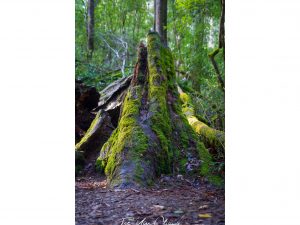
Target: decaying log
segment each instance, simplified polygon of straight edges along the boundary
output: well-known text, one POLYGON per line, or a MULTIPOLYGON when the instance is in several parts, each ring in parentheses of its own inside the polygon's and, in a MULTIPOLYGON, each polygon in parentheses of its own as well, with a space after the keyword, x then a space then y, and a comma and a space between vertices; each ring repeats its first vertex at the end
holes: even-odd
MULTIPOLYGON (((94 102, 92 109, 93 112, 97 112, 96 116, 90 113, 94 117, 90 121, 87 130, 84 134, 79 140, 75 147, 76 153, 76 164, 77 168, 82 170, 85 165, 90 166, 90 163, 94 165, 96 160, 103 145, 107 140, 110 136, 113 131, 117 126, 119 118, 120 113, 120 109, 129 86, 132 78, 131 76, 124 78, 120 79, 114 82, 100 92, 100 99, 97 99, 96 103, 94 102)), ((76 130, 82 134, 82 130, 78 130, 78 128, 76 125, 76 130)), ((76 97, 76 105, 78 100, 76 97)), ((94 167, 89 169, 94 169, 94 167)))
POLYGON ((103 90, 100 93, 101 96, 98 103, 98 108, 97 106, 96 110, 104 109, 106 111, 113 109, 116 107, 120 106, 122 103, 122 98, 121 98, 128 88, 132 78, 132 76, 128 76, 115 81, 108 86, 103 90))

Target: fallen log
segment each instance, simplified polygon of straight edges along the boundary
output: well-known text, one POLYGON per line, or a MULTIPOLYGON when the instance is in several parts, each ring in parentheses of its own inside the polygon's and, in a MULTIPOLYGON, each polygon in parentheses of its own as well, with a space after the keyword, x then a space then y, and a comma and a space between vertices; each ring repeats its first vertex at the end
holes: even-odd
POLYGON ((191 126, 195 132, 203 137, 208 145, 212 145, 216 147, 221 147, 224 151, 225 147, 225 136, 223 131, 220 131, 210 127, 206 124, 198 119, 195 115, 194 108, 190 98, 187 94, 183 92, 181 88, 177 86, 181 101, 182 101, 182 110, 188 121, 191 126))

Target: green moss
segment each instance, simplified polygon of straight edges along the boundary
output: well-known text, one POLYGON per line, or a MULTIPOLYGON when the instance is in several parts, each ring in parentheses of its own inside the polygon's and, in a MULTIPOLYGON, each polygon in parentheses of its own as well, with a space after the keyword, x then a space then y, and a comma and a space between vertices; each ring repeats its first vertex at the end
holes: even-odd
POLYGON ((135 175, 135 179, 139 181, 140 181, 141 177, 143 176, 144 170, 141 165, 140 163, 136 163, 135 175))
POLYGON ((201 160, 202 161, 201 164, 200 174, 204 176, 209 176, 211 172, 212 158, 210 154, 202 142, 198 141, 197 144, 197 148, 199 155, 199 157, 201 160))
POLYGON ((82 170, 85 163, 84 153, 81 151, 75 151, 75 174, 77 174, 82 170))
POLYGON ((195 116, 198 120, 203 122, 207 124, 209 124, 209 121, 202 116, 200 115, 195 115, 195 116))
POLYGON ((160 163, 162 170, 168 171, 171 160, 179 160, 179 169, 182 171, 186 170, 184 165, 188 162, 186 156, 181 154, 180 149, 184 150, 185 153, 191 142, 196 143, 196 148, 202 161, 201 168, 201 174, 206 176, 210 174, 210 170, 211 156, 205 147, 202 142, 200 142, 192 129, 183 113, 193 115, 194 111, 190 107, 191 101, 188 95, 184 93, 178 96, 176 88, 176 84, 174 62, 170 49, 163 46, 159 40, 159 36, 155 33, 150 33, 148 36, 148 55, 149 79, 150 88, 149 91, 149 96, 151 104, 149 110, 155 114, 151 119, 151 127, 158 137, 161 143, 165 159, 160 159, 161 163, 160 163), (176 101, 173 105, 173 109, 179 117, 177 121, 170 121, 167 99, 166 98, 168 89, 176 99, 176 101), (174 140, 174 132, 179 133, 180 141, 174 140), (178 143, 179 146, 171 148, 170 144, 178 143), (184 109, 180 108, 183 102, 184 109), (172 128, 171 124, 175 124, 174 127, 172 128))
POLYGON ((224 133, 220 131, 213 129, 212 129, 209 127, 203 127, 200 133, 200 134, 205 135, 206 138, 209 143, 209 144, 213 144, 213 145, 217 146, 223 142, 224 142, 224 133))
POLYGON ((221 48, 218 48, 216 49, 207 55, 210 57, 213 57, 217 55, 219 53, 220 49, 221 48))
POLYGON ((188 161, 187 158, 182 158, 179 163, 179 169, 180 173, 184 173, 186 170, 186 165, 188 161))
POLYGON ((132 160, 138 161, 143 155, 146 151, 148 147, 148 139, 139 125, 137 120, 139 113, 139 109, 141 104, 142 90, 142 86, 136 86, 131 88, 128 92, 123 105, 122 111, 122 115, 118 127, 101 150, 100 156, 97 160, 96 166, 98 165, 101 169, 103 168, 107 176, 112 180, 116 167, 120 165, 122 161, 122 151, 128 151, 126 157, 132 160), (109 150, 109 154, 105 152, 109 150))
POLYGON ((154 181, 151 179, 147 179, 146 183, 147 183, 148 186, 153 186, 154 185, 154 181))
POLYGON ((174 83, 175 73, 173 60, 172 55, 169 49, 163 46, 157 33, 150 33, 148 36, 148 57, 149 79, 149 87, 148 96, 150 103, 149 111, 153 114, 150 119, 151 128, 155 133, 159 140, 162 151, 160 153, 158 157, 159 165, 159 173, 169 173, 171 170, 171 161, 173 157, 173 152, 171 149, 171 145, 170 138, 172 131, 172 129, 166 96, 167 96, 167 92, 170 87, 174 88, 174 83))
MULTIPOLYGON (((190 145, 191 141, 195 143, 196 143, 196 147, 198 154, 199 157, 201 161, 200 170, 200 174, 207 177, 209 181, 215 184, 219 182, 215 181, 222 179, 218 176, 213 175, 213 160, 211 155, 194 131, 186 117, 185 112, 184 110, 181 110, 180 105, 187 106, 191 101, 188 95, 184 94, 180 94, 175 108, 176 112, 180 117, 180 121, 182 121, 183 125, 181 129, 180 130, 180 134, 182 143, 186 143, 186 139, 188 136, 188 142, 187 146, 190 145)), ((180 169, 184 169, 183 165, 187 162, 186 158, 181 158, 180 163, 180 169)))
POLYGON ((200 175, 207 177, 208 181, 213 184, 217 186, 222 186, 224 183, 224 179, 218 175, 213 172, 214 166, 213 160, 212 157, 202 142, 198 142, 197 147, 199 152, 199 156, 202 162, 201 163, 200 175))
POLYGON ((188 133, 184 130, 186 129, 181 129, 180 131, 179 129, 180 139, 181 143, 183 148, 187 148, 188 147, 189 139, 188 133))
POLYGON ((219 176, 215 175, 213 175, 208 178, 209 182, 210 182, 215 185, 220 187, 221 186, 225 185, 224 184, 224 179, 219 176))
POLYGON ((95 166, 96 171, 100 173, 103 173, 105 168, 106 163, 105 162, 105 161, 98 158, 96 161, 95 166))
POLYGON ((100 150, 100 155, 97 159, 95 164, 96 170, 102 173, 104 170, 106 166, 109 154, 110 154, 111 147, 115 142, 117 138, 118 132, 118 128, 114 130, 110 137, 107 141, 102 147, 101 152, 100 150))
POLYGON ((82 171, 83 167, 82 165, 75 165, 75 175, 77 175, 81 172, 79 171, 82 171))
POLYGON ((173 109, 178 116, 179 116, 178 121, 175 121, 175 124, 177 128, 177 132, 179 133, 180 138, 180 142, 182 146, 184 149, 188 148, 189 143, 191 134, 193 131, 190 126, 185 116, 184 116, 180 106, 181 106, 181 103, 179 99, 179 97, 177 91, 174 95, 176 99, 174 106, 173 104, 173 109))
POLYGON ((188 105, 186 104, 190 103, 190 99, 188 95, 186 93, 182 92, 181 94, 180 92, 180 96, 179 94, 181 101, 182 99, 183 105, 188 105))

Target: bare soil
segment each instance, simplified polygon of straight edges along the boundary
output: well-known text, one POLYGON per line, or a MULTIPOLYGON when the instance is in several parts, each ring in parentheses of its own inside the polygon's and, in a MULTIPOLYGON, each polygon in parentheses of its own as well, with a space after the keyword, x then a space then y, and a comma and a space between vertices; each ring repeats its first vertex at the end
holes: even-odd
POLYGON ((174 224, 187 225, 193 224, 204 225, 225 225, 224 210, 224 189, 213 186, 199 177, 184 177, 180 175, 176 177, 163 176, 153 187, 146 189, 128 189, 124 190, 118 189, 108 189, 105 177, 94 174, 88 176, 76 177, 76 225, 131 225, 135 224, 146 225, 168 225, 174 224))

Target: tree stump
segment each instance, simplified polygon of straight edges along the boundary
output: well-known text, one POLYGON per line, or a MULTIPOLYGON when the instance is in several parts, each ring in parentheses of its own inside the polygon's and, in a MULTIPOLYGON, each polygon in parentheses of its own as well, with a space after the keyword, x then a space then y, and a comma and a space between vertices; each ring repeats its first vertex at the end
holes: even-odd
MULTIPOLYGON (((210 154, 191 127, 182 111, 182 102, 179 96, 176 83, 174 61, 170 49, 163 44, 159 35, 155 32, 150 32, 147 37, 147 47, 142 44, 139 46, 137 63, 128 88, 124 88, 120 93, 125 93, 119 102, 120 108, 116 128, 102 147, 101 141, 103 138, 101 132, 93 132, 93 141, 84 137, 80 146, 77 146, 76 150, 86 152, 87 150, 82 146, 92 146, 88 148, 97 150, 99 155, 96 161, 95 166, 98 171, 106 174, 110 187, 127 188, 138 187, 151 185, 157 177, 163 174, 181 174, 185 173, 194 174, 200 174, 209 178, 213 179, 211 168, 212 159, 210 154), (99 144, 94 145, 96 139, 99 144), (94 142, 90 144, 83 142, 94 142)), ((91 130, 95 130, 99 129, 99 117, 105 110, 100 112, 92 124, 91 130), (96 129, 94 124, 98 124, 98 128, 96 129)), ((107 102, 106 107, 114 104, 107 102)), ((103 108, 102 102, 98 109, 103 108)))

